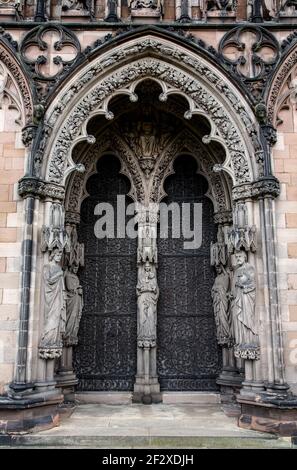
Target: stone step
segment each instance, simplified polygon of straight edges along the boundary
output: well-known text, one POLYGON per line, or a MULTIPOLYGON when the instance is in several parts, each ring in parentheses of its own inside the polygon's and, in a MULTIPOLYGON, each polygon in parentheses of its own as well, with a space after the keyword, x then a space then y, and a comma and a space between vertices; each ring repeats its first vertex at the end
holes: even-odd
POLYGON ((222 436, 152 436, 123 436, 119 435, 111 436, 49 436, 42 433, 38 435, 0 436, 0 448, 69 448, 124 449, 138 448, 147 449, 215 449, 250 449, 255 448, 265 449, 292 448, 291 438, 278 438, 265 435, 256 437, 236 436, 238 437, 222 436))
MULTIPOLYGON (((69 398, 74 398, 77 404, 95 404, 118 405, 127 405, 132 403, 132 392, 84 392, 82 393, 75 393, 75 395, 69 398)), ((220 394, 211 392, 210 393, 200 392, 163 392, 162 394, 163 404, 197 404, 195 405, 204 404, 220 404, 220 394)))

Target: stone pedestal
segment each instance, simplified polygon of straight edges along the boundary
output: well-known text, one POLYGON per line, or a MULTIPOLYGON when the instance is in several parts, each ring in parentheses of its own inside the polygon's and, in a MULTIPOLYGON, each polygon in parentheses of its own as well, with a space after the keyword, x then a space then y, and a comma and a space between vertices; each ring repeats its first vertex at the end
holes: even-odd
POLYGON ((263 394, 257 396, 252 400, 240 395, 236 397, 241 406, 241 413, 239 417, 238 424, 241 428, 276 434, 282 436, 297 436, 297 397, 291 396, 281 399, 263 394))
POLYGON ((0 398, 0 434, 15 434, 27 432, 27 433, 50 429, 59 425, 59 414, 58 405, 63 402, 64 396, 56 393, 51 397, 47 396, 46 399, 36 395, 34 396, 21 399, 15 399, 7 397, 0 398))

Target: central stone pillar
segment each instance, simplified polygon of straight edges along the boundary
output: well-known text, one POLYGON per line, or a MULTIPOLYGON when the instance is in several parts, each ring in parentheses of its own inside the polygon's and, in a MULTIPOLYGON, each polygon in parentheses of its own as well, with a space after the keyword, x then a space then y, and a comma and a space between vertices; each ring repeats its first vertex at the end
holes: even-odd
POLYGON ((157 338, 157 305, 159 294, 159 290, 157 280, 157 248, 156 244, 157 234, 158 210, 157 205, 153 204, 148 207, 138 207, 138 212, 137 216, 138 224, 138 249, 137 253, 138 279, 136 290, 137 294, 137 370, 136 381, 134 387, 133 401, 148 404, 161 402, 160 386, 158 381, 157 372, 156 356, 157 338))

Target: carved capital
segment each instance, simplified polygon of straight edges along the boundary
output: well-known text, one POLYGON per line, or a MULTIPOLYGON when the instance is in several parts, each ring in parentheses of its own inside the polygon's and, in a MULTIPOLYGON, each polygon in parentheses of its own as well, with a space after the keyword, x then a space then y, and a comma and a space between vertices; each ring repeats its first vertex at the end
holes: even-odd
POLYGON ((61 357, 62 353, 62 348, 39 348, 39 357, 45 360, 53 360, 53 359, 61 357))
POLYGON ((233 201, 237 201, 241 200, 250 199, 252 196, 252 183, 246 183, 244 184, 238 185, 233 187, 232 192, 232 197, 233 201))
POLYGON ((220 212, 214 214, 214 222, 217 224, 223 224, 221 225, 227 224, 231 224, 233 219, 232 213, 231 209, 230 211, 226 211, 220 212))
POLYGON ((252 194, 253 198, 258 198, 266 196, 270 196, 274 198, 278 197, 280 193, 280 185, 278 180, 274 177, 264 177, 253 183, 252 194))
POLYGON ((259 360, 260 358, 260 347, 256 345, 243 344, 239 344, 234 347, 234 354, 236 358, 240 358, 246 360, 259 360))
POLYGON ((24 177, 19 181, 18 186, 18 192, 20 196, 24 197, 31 196, 39 198, 44 198, 49 197, 55 199, 62 200, 64 199, 65 191, 64 187, 54 183, 49 183, 38 179, 33 177, 24 177))

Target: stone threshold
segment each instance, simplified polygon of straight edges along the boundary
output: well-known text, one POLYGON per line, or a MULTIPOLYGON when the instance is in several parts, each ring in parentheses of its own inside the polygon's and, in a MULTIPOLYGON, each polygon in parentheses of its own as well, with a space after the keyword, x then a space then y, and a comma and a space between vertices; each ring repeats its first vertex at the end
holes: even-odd
MULTIPOLYGON (((132 392, 79 392, 81 393, 76 393, 72 396, 69 396, 69 399, 73 398, 77 404, 99 404, 122 405, 127 405, 132 403, 132 392)), ((162 394, 163 404, 185 404, 206 405, 217 404, 221 403, 220 394, 212 392, 207 393, 203 392, 163 392, 162 394)))

